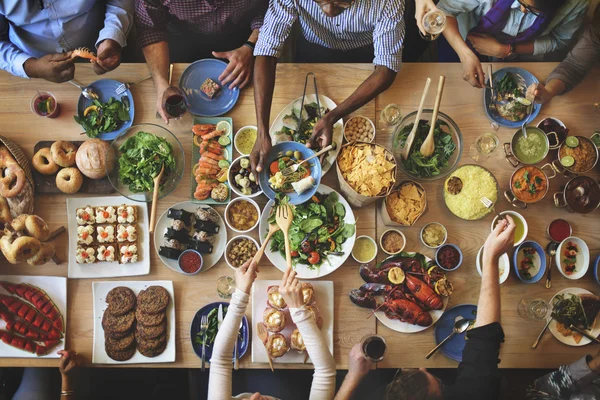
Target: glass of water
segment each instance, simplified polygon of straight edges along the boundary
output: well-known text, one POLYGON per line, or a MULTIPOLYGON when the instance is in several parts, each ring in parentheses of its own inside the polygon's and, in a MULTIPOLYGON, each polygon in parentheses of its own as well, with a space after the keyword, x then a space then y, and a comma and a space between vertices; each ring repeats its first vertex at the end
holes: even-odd
POLYGON ((446 15, 440 10, 431 10, 423 16, 422 23, 424 29, 426 33, 425 35, 419 30, 420 36, 425 40, 429 41, 433 41, 437 39, 446 27, 446 15))
POLYGON ((234 292, 236 287, 234 278, 229 276, 221 276, 217 281, 217 293, 221 298, 226 299, 230 299, 234 292))
POLYGON ((474 161, 479 162, 487 160, 490 156, 497 148, 499 144, 499 138, 495 133, 489 132, 483 134, 478 137, 473 145, 471 145, 469 152, 470 156, 474 161))
POLYGON ((402 118, 402 111, 400 107, 396 104, 388 104, 381 112, 379 122, 379 128, 383 130, 390 130, 401 122, 402 118))
POLYGON ((519 302, 518 307, 518 312, 521 317, 527 320, 532 321, 539 321, 544 320, 547 316, 549 312, 549 307, 548 303, 544 300, 539 298, 524 298, 519 302))

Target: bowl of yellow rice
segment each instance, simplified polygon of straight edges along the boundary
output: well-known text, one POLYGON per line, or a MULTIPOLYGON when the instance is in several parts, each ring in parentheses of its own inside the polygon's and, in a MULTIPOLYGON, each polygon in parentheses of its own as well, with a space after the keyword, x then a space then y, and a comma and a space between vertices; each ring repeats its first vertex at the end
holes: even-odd
POLYGON ((485 168, 477 165, 468 164, 460 167, 450 174, 446 179, 444 185, 444 200, 447 207, 451 213, 464 220, 478 220, 483 218, 493 211, 493 207, 498 199, 498 182, 491 172, 485 168), (488 199, 493 203, 492 207, 486 207, 481 200, 484 197, 488 199))

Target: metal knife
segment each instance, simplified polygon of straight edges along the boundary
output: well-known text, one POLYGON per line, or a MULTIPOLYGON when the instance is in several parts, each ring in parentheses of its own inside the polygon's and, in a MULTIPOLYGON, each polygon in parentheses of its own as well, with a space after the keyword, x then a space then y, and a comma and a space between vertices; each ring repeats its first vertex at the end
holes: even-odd
POLYGON ((569 329, 575 331, 579 333, 593 342, 597 344, 600 344, 600 340, 599 340, 583 330, 572 324, 570 324, 569 327, 569 329))
POLYGON ((223 308, 222 304, 220 304, 218 309, 217 320, 218 321, 217 328, 219 330, 221 325, 223 321, 223 308))

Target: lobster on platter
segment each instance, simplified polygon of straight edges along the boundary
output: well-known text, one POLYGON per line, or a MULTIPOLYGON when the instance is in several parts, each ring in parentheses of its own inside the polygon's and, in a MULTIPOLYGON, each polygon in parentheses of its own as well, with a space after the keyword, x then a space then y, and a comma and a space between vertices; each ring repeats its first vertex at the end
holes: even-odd
POLYGON ((443 296, 449 296, 452 291, 452 285, 448 281, 443 271, 432 262, 427 262, 422 254, 402 253, 398 255, 390 257, 374 267, 367 265, 362 265, 359 270, 361 276, 366 283, 357 289, 353 289, 349 295, 352 302, 359 306, 383 311, 388 318, 402 321, 410 324, 427 327, 434 323, 429 310, 442 310, 444 306, 443 296), (378 303, 377 297, 384 299, 378 303))

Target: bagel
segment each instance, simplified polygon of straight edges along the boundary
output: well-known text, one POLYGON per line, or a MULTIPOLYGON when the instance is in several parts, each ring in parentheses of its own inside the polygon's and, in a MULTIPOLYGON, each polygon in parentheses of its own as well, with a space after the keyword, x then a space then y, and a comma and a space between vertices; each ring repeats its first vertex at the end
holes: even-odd
POLYGON ((51 154, 53 159, 55 163, 61 167, 71 167, 75 165, 76 159, 77 147, 73 143, 66 141, 57 141, 52 144, 51 149, 51 154))
POLYGON ((20 194, 25 184, 26 180, 25 172, 23 170, 17 163, 10 163, 4 166, 0 165, 0 196, 7 198, 11 198, 20 194))
POLYGON ((60 166, 54 162, 51 152, 49 148, 42 148, 33 156, 32 163, 35 169, 40 173, 44 175, 52 175, 56 173, 60 168, 60 166))
POLYGON ((31 215, 23 214, 14 219, 10 225, 16 231, 23 232, 25 235, 33 237, 41 241, 41 242, 45 241, 49 238, 50 234, 49 228, 43 219, 36 215, 31 215))
POLYGON ((14 241, 10 242, 10 236, 5 236, 0 239, 0 246, 5 256, 10 263, 15 264, 25 261, 33 257, 40 251, 41 245, 40 241, 32 237, 24 236, 16 238, 14 241))
POLYGON ((75 193, 79 191, 83 183, 83 175, 77 168, 71 167, 69 168, 65 168, 59 171, 56 177, 56 185, 60 191, 64 193, 69 194, 75 193))
POLYGON ((37 266, 42 265, 46 263, 52 259, 55 253, 55 249, 53 245, 46 243, 42 243, 39 251, 32 257, 27 260, 28 265, 37 266))

